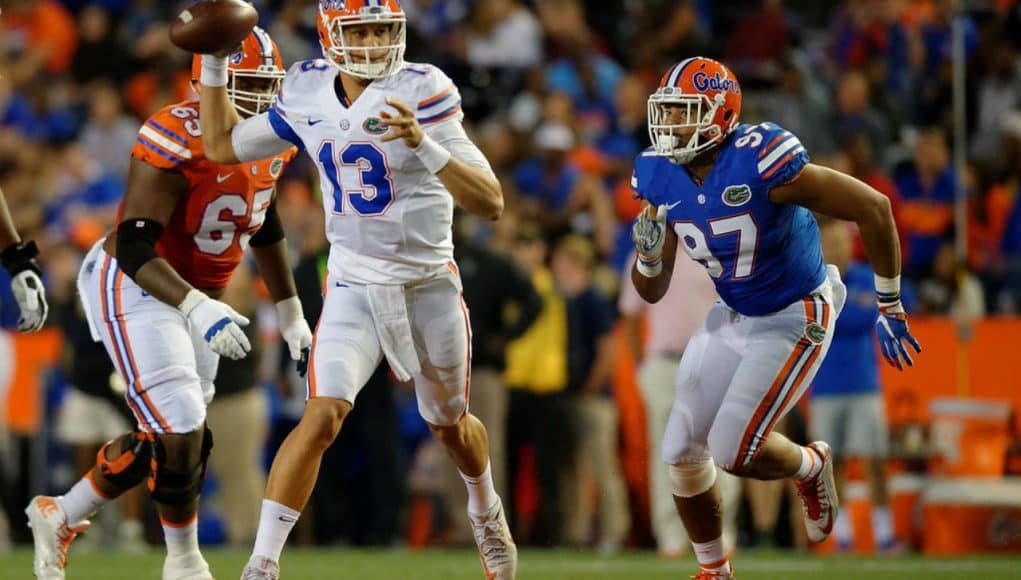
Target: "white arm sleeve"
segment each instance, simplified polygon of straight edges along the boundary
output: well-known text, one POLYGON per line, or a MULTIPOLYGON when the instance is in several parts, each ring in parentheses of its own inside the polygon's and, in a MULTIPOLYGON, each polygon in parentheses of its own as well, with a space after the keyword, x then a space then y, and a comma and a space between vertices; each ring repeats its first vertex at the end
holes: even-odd
POLYGON ((242 120, 232 128, 231 138, 234 152, 240 162, 246 162, 260 160, 287 151, 294 143, 280 137, 271 125, 268 113, 263 113, 258 115, 242 120))
POLYGON ((488 161, 482 152, 470 139, 459 121, 447 121, 428 127, 427 133, 438 143, 450 152, 453 157, 469 165, 482 168, 495 176, 488 161))

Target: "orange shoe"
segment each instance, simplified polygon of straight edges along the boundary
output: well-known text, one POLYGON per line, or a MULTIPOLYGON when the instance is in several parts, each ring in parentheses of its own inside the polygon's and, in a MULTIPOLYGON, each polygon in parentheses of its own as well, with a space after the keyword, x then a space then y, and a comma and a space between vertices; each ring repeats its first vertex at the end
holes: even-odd
POLYGON ((721 570, 709 570, 701 569, 696 575, 692 577, 692 580, 733 580, 735 577, 733 567, 728 564, 728 570, 725 571, 721 570))
POLYGON ((820 542, 826 539, 831 533, 838 513, 839 503, 833 471, 833 463, 832 454, 827 443, 820 441, 808 444, 810 451, 816 453, 823 463, 822 468, 816 476, 804 482, 795 482, 797 492, 802 501, 803 514, 808 538, 814 542, 820 542))

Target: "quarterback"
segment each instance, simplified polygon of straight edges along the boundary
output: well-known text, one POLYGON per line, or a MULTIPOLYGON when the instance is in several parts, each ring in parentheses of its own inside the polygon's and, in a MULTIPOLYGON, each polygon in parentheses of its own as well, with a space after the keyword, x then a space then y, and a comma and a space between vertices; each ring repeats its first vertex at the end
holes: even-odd
POLYGON ((876 275, 875 282, 880 313, 876 326, 886 359, 893 365, 912 364, 904 340, 920 353, 918 342, 910 335, 899 295, 900 247, 888 199, 853 177, 812 164, 797 137, 774 124, 740 125, 741 87, 731 71, 718 61, 694 56, 670 68, 647 104, 652 147, 637 156, 631 185, 645 207, 632 229, 638 255, 631 277, 638 292, 650 303, 661 299, 668 287, 678 246, 707 269, 721 298, 685 349, 675 380, 675 397, 662 445, 677 510, 692 541, 701 569, 695 579, 734 578, 721 538, 721 507, 716 467, 741 476, 767 480, 790 478, 797 483, 809 539, 821 542, 831 532, 838 506, 829 446, 821 441, 802 447, 771 430, 802 396, 827 352, 847 292, 835 267, 824 265, 814 212, 857 222, 876 275))
POLYGON ((420 413, 454 459, 468 488, 468 509, 486 578, 503 580, 515 577, 516 550, 491 478, 486 429, 468 410, 471 331, 457 267, 453 260, 451 223, 454 202, 482 217, 496 220, 503 210, 502 190, 486 159, 463 131, 459 92, 446 75, 434 66, 404 62, 406 18, 397 0, 321 0, 318 9, 318 30, 324 58, 295 63, 289 70, 273 108, 262 114, 239 121, 225 92, 227 61, 220 55, 204 55, 201 79, 202 126, 209 157, 228 164, 262 158, 297 146, 305 150, 318 167, 330 247, 322 313, 314 335, 307 385, 307 403, 302 419, 282 445, 271 467, 253 554, 241 577, 248 579, 279 578, 279 555, 315 484, 323 451, 333 442, 365 383, 384 356, 399 381, 414 383, 420 413))
MULTIPOLYGON (((291 147, 239 164, 219 164, 207 156, 199 119, 206 115, 198 102, 190 101, 164 107, 142 125, 133 150, 126 192, 119 211, 117 230, 98 242, 84 258, 77 287, 95 340, 101 339, 127 385, 126 399, 137 420, 137 430, 107 443, 98 453, 96 465, 62 497, 36 496, 26 510, 34 536, 36 578, 64 579, 68 546, 89 524, 87 518, 104 504, 144 481, 159 510, 167 547, 163 580, 212 579, 209 568, 199 550, 197 535, 198 500, 213 439, 205 423, 206 406, 212 400, 218 357, 243 358, 251 348, 241 327, 249 321, 217 299, 249 246, 277 307, 282 335, 296 360, 311 343, 311 334, 297 298, 274 194, 277 177, 297 152, 291 147)), ((266 33, 257 27, 230 58, 228 106, 247 117, 269 107, 284 74, 277 48, 266 33)))

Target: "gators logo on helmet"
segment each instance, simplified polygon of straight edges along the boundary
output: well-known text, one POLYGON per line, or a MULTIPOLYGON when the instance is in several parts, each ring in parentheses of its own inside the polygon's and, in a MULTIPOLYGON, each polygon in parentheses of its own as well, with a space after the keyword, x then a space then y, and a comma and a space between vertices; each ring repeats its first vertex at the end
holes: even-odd
MULTIPOLYGON (((275 43, 263 29, 255 27, 242 43, 241 50, 230 55, 228 62, 228 76, 227 92, 236 110, 243 116, 253 116, 266 110, 271 106, 279 90, 282 80, 286 75, 278 48, 275 43)), ((197 84, 201 71, 201 56, 196 54, 193 58, 192 69, 192 81, 197 84)))
POLYGON ((727 135, 737 127, 741 108, 741 90, 737 79, 727 67, 718 61, 704 57, 692 57, 671 67, 662 78, 659 87, 648 100, 649 135, 655 152, 677 163, 684 164, 723 141, 727 135))

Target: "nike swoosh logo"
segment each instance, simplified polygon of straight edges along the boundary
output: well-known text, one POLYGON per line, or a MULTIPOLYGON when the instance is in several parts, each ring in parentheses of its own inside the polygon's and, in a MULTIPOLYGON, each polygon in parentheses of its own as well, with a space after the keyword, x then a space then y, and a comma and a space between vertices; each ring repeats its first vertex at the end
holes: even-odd
POLYGON ((309 126, 313 126, 323 121, 321 120, 323 119, 311 120, 313 119, 308 119, 308 121, 307 121, 309 126))
POLYGON ((287 516, 280 515, 282 516, 278 516, 278 519, 283 522, 288 523, 295 523, 298 519, 287 516))
POLYGON ((216 178, 218 184, 223 182, 230 178, 233 174, 233 172, 232 172, 225 175, 222 175, 218 174, 216 178))
POLYGON ((668 210, 672 209, 681 203, 681 201, 678 201, 672 204, 666 204, 667 211, 668 210))

